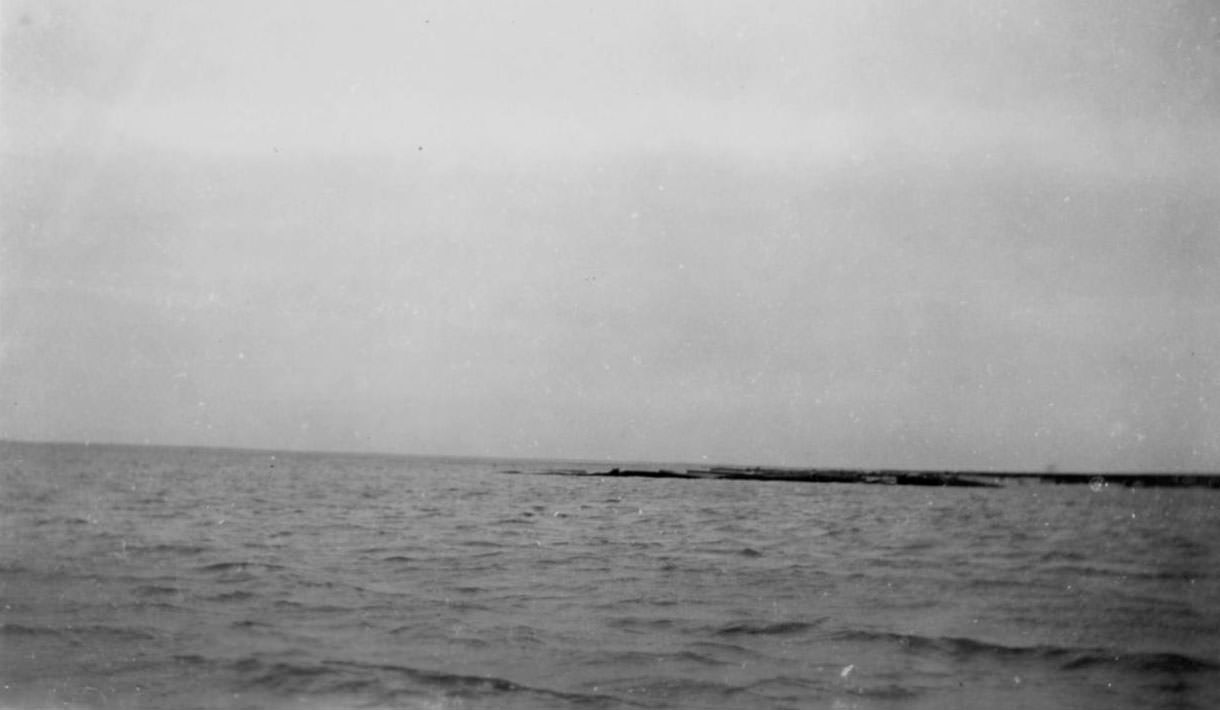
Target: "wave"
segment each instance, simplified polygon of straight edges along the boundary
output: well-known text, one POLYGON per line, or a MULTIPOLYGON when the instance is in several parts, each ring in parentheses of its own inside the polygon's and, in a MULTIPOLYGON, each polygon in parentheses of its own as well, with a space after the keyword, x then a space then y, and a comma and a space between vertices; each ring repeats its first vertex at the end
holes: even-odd
POLYGON ((719 641, 697 641, 690 644, 688 648, 700 650, 701 654, 709 657, 714 656, 721 658, 728 664, 737 664, 770 658, 764 654, 741 645, 719 641))
POLYGON ((711 656, 688 650, 667 653, 632 650, 602 653, 599 658, 599 663, 609 662, 617 668, 622 665, 633 665, 654 666, 659 663, 691 663, 701 666, 720 666, 733 665, 732 662, 715 658, 711 656))
POLYGON ((1083 653, 1060 667, 1065 670, 1073 670, 1104 666, 1118 666, 1126 669, 1144 673, 1169 673, 1176 674, 1220 671, 1220 663, 1190 655, 1168 652, 1106 653, 1083 653))
POLYGON ((766 624, 750 623, 746 622, 730 624, 719 628, 715 633, 722 636, 745 635, 793 635, 806 633, 815 629, 822 625, 827 620, 823 618, 811 622, 799 621, 785 621, 766 624))
POLYGON ((175 596, 183 594, 186 591, 178 587, 157 585, 153 584, 146 584, 138 587, 133 590, 133 594, 142 597, 175 596))
POLYGON ((28 626, 16 623, 5 623, 0 626, 0 636, 29 636, 52 635, 58 635, 58 630, 46 627, 36 626, 28 626))
POLYGON ((273 602, 272 607, 278 610, 305 610, 313 614, 342 613, 354 611, 351 607, 342 606, 331 604, 311 604, 294 600, 282 599, 273 602))
POLYGON ((760 679, 749 684, 744 687, 746 691, 769 697, 781 696, 786 699, 797 700, 808 696, 810 692, 820 694, 832 691, 836 688, 833 683, 818 678, 786 676, 782 675, 760 679))
POLYGON ((91 524, 95 521, 77 516, 60 516, 58 517, 39 517, 33 521, 33 527, 41 527, 51 525, 80 525, 91 524))
POLYGON ((1170 568, 1144 569, 1111 565, 1107 566, 1088 563, 1056 563, 1039 569, 1040 573, 1047 575, 1057 575, 1093 578, 1106 578, 1119 582, 1138 581, 1192 583, 1198 579, 1206 579, 1212 574, 1203 567, 1194 567, 1174 569, 1170 568))
POLYGON ((280 571, 288 569, 281 565, 265 563, 241 561, 243 562, 222 562, 209 564, 196 567, 195 571, 213 575, 216 581, 230 583, 250 582, 257 579, 265 573, 280 571))
POLYGON ((87 638, 91 640, 104 640, 108 642, 127 642, 156 640, 156 636, 150 632, 132 628, 124 628, 100 625, 80 626, 52 627, 11 623, 0 624, 0 636, 19 636, 28 637, 47 636, 63 638, 77 644, 87 638))
MULTIPOLYGON (((839 681, 815 678, 786 676, 781 675, 756 681, 744 687, 744 691, 770 699, 781 699, 799 703, 811 695, 820 696, 849 695, 853 698, 865 698, 890 703, 904 703, 915 699, 922 695, 923 691, 917 688, 891 683, 874 686, 846 686, 839 681)), ((833 703, 828 707, 855 707, 859 704, 853 700, 852 702, 833 703)))
POLYGON ((672 619, 658 618, 624 617, 610 618, 606 623, 612 628, 634 633, 651 633, 666 632, 674 628, 676 622, 672 619))
POLYGON ((721 707, 721 703, 729 702, 749 706, 748 702, 743 703, 743 694, 764 697, 730 682, 695 678, 650 676, 646 677, 628 677, 601 683, 596 689, 611 694, 615 707, 621 706, 629 698, 646 698, 648 707, 701 707, 708 703, 713 707, 721 707))
POLYGON ((239 562, 222 562, 205 565, 196 568, 197 571, 208 572, 244 572, 254 570, 272 571, 285 569, 283 566, 275 564, 243 561, 239 562))
MULTIPOLYGON (((334 660, 311 662, 270 661, 249 657, 224 663, 229 671, 238 675, 247 690, 267 691, 285 695, 314 695, 351 694, 374 698, 376 702, 392 701, 397 698, 439 694, 456 699, 471 700, 508 695, 519 695, 563 701, 581 706, 622 705, 618 700, 602 695, 571 692, 527 685, 499 677, 461 674, 415 668, 406 666, 334 660)), ((205 659, 195 656, 175 659, 193 664, 208 663, 205 659)))
POLYGON ((207 601, 226 603, 246 601, 255 598, 257 595, 251 592, 242 590, 236 590, 231 592, 227 592, 211 596, 206 598, 207 601))
POLYGON ((182 543, 161 543, 153 545, 136 547, 132 551, 143 553, 170 553, 186 555, 199 554, 209 551, 211 548, 207 546, 201 545, 182 543))
POLYGON ((931 637, 885 632, 849 630, 831 634, 831 640, 839 641, 885 642, 899 645, 911 652, 944 654, 959 660, 994 659, 1007 661, 1016 660, 1028 660, 1055 663, 1060 670, 1067 671, 1106 667, 1141 673, 1200 673, 1220 671, 1220 661, 1185 654, 1166 652, 1127 651, 1114 649, 1049 645, 1025 646, 1010 646, 961 637, 931 637))
MULTIPOLYGON (((533 525, 537 523, 536 514, 528 511, 521 514, 522 517, 508 518, 502 518, 494 521, 491 525, 533 525)), ((553 517, 568 517, 567 515, 556 512, 553 517)))

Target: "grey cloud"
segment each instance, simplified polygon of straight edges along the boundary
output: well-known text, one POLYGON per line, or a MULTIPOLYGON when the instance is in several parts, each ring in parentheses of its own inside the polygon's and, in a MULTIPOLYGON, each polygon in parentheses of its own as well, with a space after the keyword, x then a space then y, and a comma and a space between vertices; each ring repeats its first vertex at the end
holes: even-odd
POLYGON ((1207 230, 1220 213, 1216 200, 1169 183, 1111 180, 1095 184, 1030 167, 982 166, 967 174, 901 167, 771 173, 739 160, 670 151, 590 167, 474 173, 348 162, 226 165, 162 168, 160 188, 129 179, 107 180, 86 213, 121 214, 127 201, 154 198, 179 218, 154 240, 138 221, 105 232, 114 246, 75 264, 49 258, 75 245, 38 245, 49 257, 25 263, 21 276, 60 286, 36 297, 18 287, 5 299, 25 339, 10 341, 4 375, 16 383, 44 379, 40 405, 74 421, 67 431, 86 431, 99 413, 123 401, 127 431, 159 431, 170 439, 411 448, 422 450, 650 456, 881 465, 1191 466, 1214 452, 1206 425, 1216 417, 1198 398, 1213 386, 1216 328, 1206 311, 1217 254, 1207 230), (63 315, 85 299, 89 310, 65 322, 63 315), (87 364, 110 375, 86 381, 87 364), (156 406, 132 396, 159 392, 156 406), (35 327, 48 314, 54 329, 35 327))
POLYGON ((723 6, 588 18, 569 8, 558 26, 528 7, 502 34, 461 7, 436 14, 436 28, 401 10, 366 34, 372 16, 331 17, 318 4, 280 31, 267 10, 232 32, 214 11, 189 18, 224 47, 161 48, 164 67, 106 43, 135 41, 143 23, 178 37, 184 16, 104 20, 83 13, 26 33, 12 62, 21 80, 5 85, 6 117, 29 142, 9 141, 4 179, 3 272, 0 433, 11 436, 462 453, 726 460, 791 464, 1184 469, 1214 467, 1220 456, 1217 385, 1219 272, 1214 14, 1204 3, 1090 5, 977 3, 780 5, 770 14, 723 6), (325 37, 351 49, 351 61, 330 66, 337 50, 322 48, 294 70, 293 53, 325 37), (477 38, 512 82, 460 54, 477 38), (40 109, 83 132, 34 133, 40 109), (399 54, 391 40, 407 27, 414 44, 399 54), (80 51, 56 48, 82 32, 80 51))

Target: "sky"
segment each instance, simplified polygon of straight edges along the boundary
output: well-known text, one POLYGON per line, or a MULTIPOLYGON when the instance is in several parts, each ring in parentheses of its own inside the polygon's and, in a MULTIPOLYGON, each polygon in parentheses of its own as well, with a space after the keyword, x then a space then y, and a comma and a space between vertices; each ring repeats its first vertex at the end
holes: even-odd
POLYGON ((539 2, 4 0, 0 19, 0 438, 491 456, 737 463, 793 466, 1122 471, 1220 471, 1220 7, 1209 1, 1081 0, 539 2))

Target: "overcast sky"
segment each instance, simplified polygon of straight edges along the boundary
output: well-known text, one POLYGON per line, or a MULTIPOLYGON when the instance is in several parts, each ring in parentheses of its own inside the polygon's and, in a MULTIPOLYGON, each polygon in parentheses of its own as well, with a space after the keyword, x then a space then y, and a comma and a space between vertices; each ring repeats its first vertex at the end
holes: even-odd
POLYGON ((0 437, 504 456, 601 458, 829 466, 1123 470, 1220 470, 1220 7, 1213 2, 951 0, 923 2, 220 2, 6 0, 2 6, 3 239, 0 250, 0 437))

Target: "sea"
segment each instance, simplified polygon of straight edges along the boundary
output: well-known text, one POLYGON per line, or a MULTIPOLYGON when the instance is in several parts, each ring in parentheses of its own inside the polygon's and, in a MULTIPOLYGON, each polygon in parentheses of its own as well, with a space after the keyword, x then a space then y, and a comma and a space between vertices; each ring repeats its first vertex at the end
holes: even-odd
POLYGON ((573 463, 4 442, 0 451, 0 708, 347 709, 921 708, 1220 708, 1220 490, 1013 482, 1000 488, 915 487, 782 481, 698 480, 546 475, 573 463))

